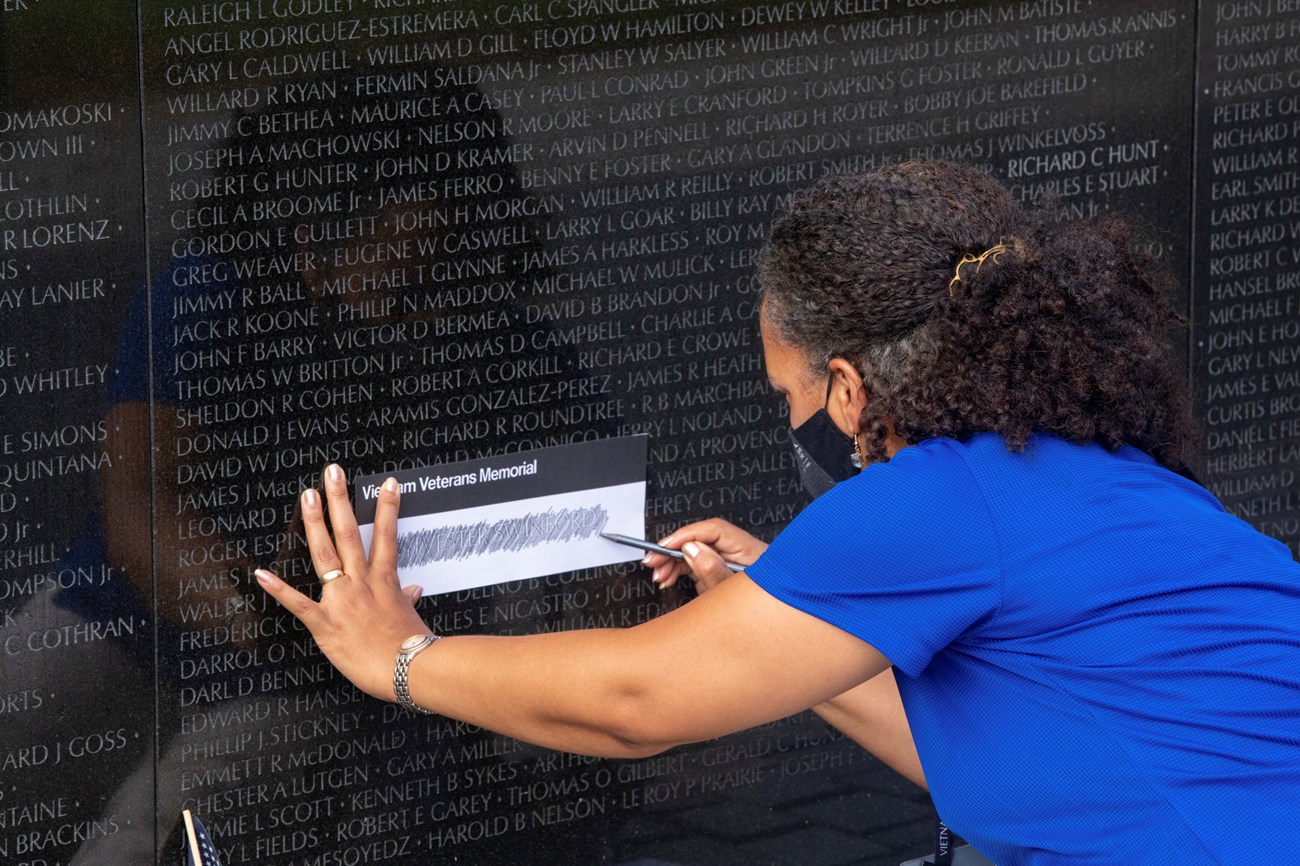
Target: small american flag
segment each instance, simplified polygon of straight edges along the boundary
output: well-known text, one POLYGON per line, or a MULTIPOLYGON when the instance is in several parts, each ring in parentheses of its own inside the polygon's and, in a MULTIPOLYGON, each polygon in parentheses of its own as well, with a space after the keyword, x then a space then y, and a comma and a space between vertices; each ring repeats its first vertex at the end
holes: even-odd
POLYGON ((185 866, 221 866, 218 854, 211 838, 200 820, 188 810, 184 810, 183 814, 187 842, 185 866))

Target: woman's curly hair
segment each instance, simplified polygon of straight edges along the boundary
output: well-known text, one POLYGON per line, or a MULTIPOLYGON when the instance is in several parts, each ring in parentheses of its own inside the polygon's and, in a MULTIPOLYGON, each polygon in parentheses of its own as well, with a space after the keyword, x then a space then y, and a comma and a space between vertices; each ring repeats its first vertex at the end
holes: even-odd
POLYGON ((1012 450, 1022 450, 1031 434, 1047 431, 1077 444, 1096 440, 1113 451, 1124 443, 1142 449, 1166 466, 1183 471, 1197 448, 1188 388, 1167 338, 1177 316, 1161 292, 1167 288, 1151 257, 1139 248, 1128 225, 1116 219, 1074 224, 1058 223, 1049 207, 1022 209, 996 179, 982 172, 944 161, 893 164, 864 175, 825 178, 797 197, 774 225, 759 268, 766 322, 780 340, 807 353, 814 372, 835 356, 852 360, 861 371, 871 399, 861 418, 869 458, 886 460, 886 439, 891 431, 912 443, 934 435, 962 439, 978 432, 1001 433, 1012 450), (950 284, 964 255, 977 256, 1001 242, 1006 252, 960 268, 960 279, 950 284))

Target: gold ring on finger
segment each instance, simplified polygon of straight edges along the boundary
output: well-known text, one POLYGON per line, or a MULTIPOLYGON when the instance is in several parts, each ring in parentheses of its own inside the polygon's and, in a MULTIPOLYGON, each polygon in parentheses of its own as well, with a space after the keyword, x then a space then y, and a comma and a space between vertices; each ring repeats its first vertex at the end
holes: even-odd
POLYGON ((320 576, 319 580, 322 586, 327 584, 339 578, 346 576, 345 572, 339 568, 325 573, 320 576))

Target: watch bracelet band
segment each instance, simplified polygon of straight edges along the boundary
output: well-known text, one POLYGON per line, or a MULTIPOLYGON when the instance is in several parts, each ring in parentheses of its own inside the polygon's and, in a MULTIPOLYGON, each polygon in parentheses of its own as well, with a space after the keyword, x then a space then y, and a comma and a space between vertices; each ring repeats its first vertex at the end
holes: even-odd
POLYGON ((394 691, 399 705, 407 709, 423 714, 435 715, 434 711, 426 709, 414 703, 409 691, 409 668, 414 656, 440 639, 440 635, 430 635, 428 641, 412 652, 398 651, 394 672, 394 691))

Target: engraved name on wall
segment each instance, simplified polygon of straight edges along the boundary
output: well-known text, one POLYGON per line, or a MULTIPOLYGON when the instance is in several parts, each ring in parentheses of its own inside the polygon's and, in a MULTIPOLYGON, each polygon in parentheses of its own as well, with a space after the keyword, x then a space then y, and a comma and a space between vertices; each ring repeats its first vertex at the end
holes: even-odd
MULTIPOLYGON (((936 10, 882 2, 710 5, 464 4, 386 8, 338 1, 295 15, 287 4, 150 4, 145 19, 146 136, 160 402, 174 409, 159 482, 160 536, 173 537, 174 559, 160 559, 160 594, 172 593, 184 619, 167 665, 181 681, 180 702, 168 709, 176 759, 159 794, 208 811, 235 861, 275 855, 308 861, 317 847, 417 861, 430 852, 530 850, 545 858, 559 845, 610 845, 629 854, 724 844, 691 823, 692 811, 727 802, 758 835, 755 850, 791 831, 778 816, 819 776, 834 780, 818 797, 855 796, 864 761, 857 749, 805 717, 632 765, 550 754, 446 721, 417 720, 358 698, 250 584, 249 568, 275 558, 292 579, 314 586, 294 548, 293 497, 331 459, 365 472, 627 432, 651 434, 649 533, 715 514, 770 536, 803 506, 788 448, 785 409, 767 390, 757 336, 756 252, 784 196, 820 176, 925 154, 982 163, 1009 180, 1025 201, 1053 192, 1074 217, 1145 206, 1166 236, 1184 225, 1187 115, 1173 99, 1114 102, 1115 83, 1135 75, 1179 93, 1190 25, 1184 5, 1101 10, 1076 2, 936 10)), ((633 625, 670 609, 686 596, 656 592, 636 566, 571 574, 445 597, 422 608, 440 631, 520 633, 560 628, 633 625)), ((822 825, 829 847, 850 857, 872 846, 864 831, 822 825)))
MULTIPOLYGON (((655 2, 489 4, 250 0, 218 3, 141 2, 142 120, 131 95, 112 103, 114 135, 143 128, 147 263, 135 237, 114 264, 66 275, 77 305, 121 329, 57 363, 38 361, 42 344, 80 339, 49 316, 0 339, 0 377, 98 396, 64 405, 32 395, 34 424, 6 427, 0 442, 45 441, 42 460, 115 461, 114 419, 149 417, 154 451, 124 450, 123 465, 153 470, 152 500, 132 521, 152 551, 156 615, 131 619, 138 634, 158 632, 158 836, 167 844, 178 808, 194 807, 215 832, 226 862, 424 862, 453 854, 478 861, 653 856, 705 862, 740 849, 768 861, 806 837, 831 858, 916 856, 928 831, 924 801, 815 720, 803 716, 645 761, 608 762, 541 751, 446 720, 417 718, 359 696, 252 584, 251 568, 268 563, 313 592, 293 502, 329 460, 361 473, 639 431, 651 434, 649 534, 715 514, 770 537, 803 506, 787 442, 785 409, 765 384, 757 332, 756 255, 771 219, 791 192, 821 176, 923 155, 985 164, 1027 201, 1053 193, 1069 217, 1135 212, 1176 271, 1187 269, 1194 5, 1042 0, 1012 4, 929 4, 884 0, 736 4, 655 2), (832 803, 854 803, 855 820, 836 820, 832 803), (70 387, 102 366, 98 383, 70 387)), ((634 625, 683 603, 689 593, 654 591, 641 568, 627 565, 453 594, 420 607, 440 632, 508 633, 634 625)), ((53 246, 54 226, 108 219, 131 238, 131 204, 99 195, 84 174, 139 177, 139 165, 91 163, 33 191, 17 155, 40 135, 0 134, 1 236, 53 246), (43 197, 85 210, 64 216, 15 202, 43 197)), ((0 489, 0 524, 60 548, 80 530, 33 535, 52 503, 18 504, 38 484, 0 489)), ((0 253, 4 294, 45 284, 17 272, 47 254, 37 247, 0 253)), ((34 784, 11 794, 50 828, 64 807, 34 784)), ((115 542, 97 561, 100 577, 123 574, 133 546, 115 542)), ((55 698, 18 687, 8 701, 36 720, 55 698)), ((103 839, 53 842, 42 854, 107 851, 103 839)), ((36 561, 16 565, 17 588, 54 569, 36 561)), ((35 734, 12 748, 57 747, 64 737, 35 734)), ((14 473, 34 456, 4 451, 0 471, 14 473)), ((84 724, 68 736, 119 735, 84 724)))
POLYGON ((1206 436, 1207 483, 1229 511, 1300 552, 1300 502, 1295 493, 1296 472, 1300 467, 1300 275, 1295 267, 1300 258, 1300 162, 1300 109, 1297 37, 1300 33, 1300 7, 1290 2, 1208 3, 1202 10, 1198 111, 1202 119, 1198 144, 1203 155, 1198 171, 1194 323, 1197 395, 1206 436))

